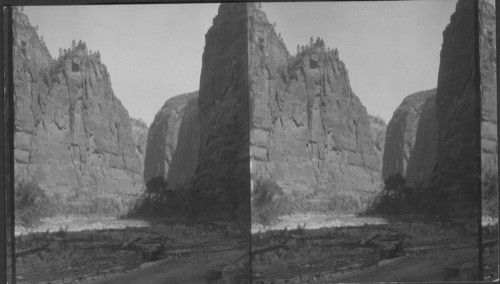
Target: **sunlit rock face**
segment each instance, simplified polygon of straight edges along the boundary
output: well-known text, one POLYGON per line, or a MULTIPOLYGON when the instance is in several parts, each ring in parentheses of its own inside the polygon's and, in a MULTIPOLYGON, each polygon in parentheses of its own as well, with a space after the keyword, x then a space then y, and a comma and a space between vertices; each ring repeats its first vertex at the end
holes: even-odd
POLYGON ((332 193, 350 195, 356 198, 361 206, 368 194, 378 191, 381 183, 380 166, 381 154, 377 153, 370 125, 370 119, 366 109, 350 87, 348 73, 336 50, 329 51, 319 40, 295 56, 291 56, 262 11, 254 5, 249 5, 248 34, 250 105, 250 149, 252 178, 269 177, 282 186, 290 195, 311 200, 317 200, 332 193))
MULTIPOLYGON (((144 181, 146 182, 155 177, 160 176, 167 178, 177 146, 186 143, 195 143, 198 141, 184 141, 178 144, 179 131, 184 115, 184 109, 189 102, 198 98, 198 92, 194 92, 176 96, 167 100, 161 109, 157 113, 149 128, 146 151, 144 158, 144 181)), ((199 128, 199 123, 197 119, 190 121, 196 125, 192 125, 194 130, 199 128)), ((192 111, 187 115, 192 115, 192 111)))
POLYGON ((412 183, 422 179, 432 171, 435 162, 437 138, 437 124, 435 103, 436 89, 420 92, 407 96, 400 105, 394 112, 392 117, 388 124, 387 129, 384 150, 382 176, 385 179, 394 174, 398 173, 405 177, 411 177, 412 183), (413 151, 418 139, 423 145, 419 146, 419 151, 413 151), (410 161, 413 161, 414 165, 410 165, 410 161), (422 125, 419 124, 423 120, 422 125), (431 147, 427 149, 424 147, 431 147))
POLYGON ((139 193, 142 189, 142 184, 140 155, 136 147, 130 118, 127 111, 113 93, 110 76, 98 53, 89 53, 83 43, 74 46, 57 59, 52 59, 45 45, 39 38, 35 29, 30 24, 26 15, 14 8, 13 13, 15 128, 15 178, 35 180, 49 195, 56 193, 63 198, 71 194, 72 189, 85 192, 88 196, 111 195, 118 197, 139 193))

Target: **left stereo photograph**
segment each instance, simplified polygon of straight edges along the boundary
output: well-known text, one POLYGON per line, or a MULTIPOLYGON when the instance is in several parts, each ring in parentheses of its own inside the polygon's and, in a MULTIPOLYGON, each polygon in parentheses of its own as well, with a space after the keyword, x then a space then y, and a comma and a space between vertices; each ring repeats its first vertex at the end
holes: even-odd
POLYGON ((246 43, 246 5, 191 4, 158 5, 38 6, 12 7, 12 61, 13 83, 11 96, 13 101, 14 177, 10 195, 14 202, 15 223, 13 237, 15 267, 7 267, 17 283, 105 283, 211 283, 215 281, 230 283, 250 283, 250 184, 247 56, 246 43))

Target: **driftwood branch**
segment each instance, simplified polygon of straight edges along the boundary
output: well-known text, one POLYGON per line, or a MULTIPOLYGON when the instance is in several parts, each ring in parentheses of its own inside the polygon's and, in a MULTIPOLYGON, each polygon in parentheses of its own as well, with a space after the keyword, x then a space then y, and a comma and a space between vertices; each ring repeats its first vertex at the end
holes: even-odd
POLYGON ((260 254, 271 251, 285 247, 284 246, 283 244, 279 244, 277 245, 269 246, 261 248, 254 250, 253 249, 251 253, 253 257, 253 255, 255 255, 260 254))
POLYGON ((488 247, 493 246, 498 244, 498 239, 493 239, 491 240, 487 240, 484 242, 483 243, 483 247, 488 247))
POLYGON ((40 246, 20 251, 15 254, 16 257, 19 257, 35 253, 41 251, 46 250, 49 246, 50 243, 47 243, 40 246))
POLYGON ((183 249, 171 250, 165 251, 165 254, 183 254, 195 252, 195 249, 189 248, 187 249, 183 249))

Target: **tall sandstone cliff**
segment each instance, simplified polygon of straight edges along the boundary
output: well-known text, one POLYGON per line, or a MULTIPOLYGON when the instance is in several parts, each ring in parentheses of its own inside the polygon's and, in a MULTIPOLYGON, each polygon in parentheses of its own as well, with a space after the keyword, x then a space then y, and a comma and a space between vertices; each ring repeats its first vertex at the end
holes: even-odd
POLYGON ((249 106, 248 83, 247 24, 247 3, 224 3, 219 6, 218 14, 213 21, 213 25, 208 31, 205 37, 205 46, 202 59, 202 65, 198 103, 198 111, 200 126, 200 141, 198 162, 195 173, 185 188, 188 202, 187 208, 192 214, 205 216, 212 215, 233 219, 248 223, 249 213, 250 176, 249 161, 249 106))
POLYGON ((436 144, 437 138, 437 123, 435 111, 435 103, 436 89, 420 92, 407 96, 393 114, 393 116, 388 124, 385 141, 383 161, 382 177, 385 179, 394 174, 398 173, 405 177, 412 176, 412 183, 418 180, 425 178, 425 174, 419 172, 427 170, 410 165, 410 160, 417 164, 424 163, 422 166, 431 166, 428 168, 431 172, 434 165, 426 163, 436 159, 435 146, 431 148, 431 144, 436 144), (418 138, 422 139, 421 143, 428 143, 429 149, 421 149, 424 151, 413 152, 418 138), (425 120, 425 126, 420 126, 420 120, 425 120), (415 154, 420 156, 412 159, 415 154), (416 161, 420 159, 423 161, 416 161))
POLYGON ((479 124, 477 120, 477 102, 476 85, 477 81, 475 39, 475 1, 459 0, 455 12, 452 16, 449 24, 443 33, 443 41, 441 53, 436 100, 438 127, 438 141, 436 165, 431 176, 427 188, 429 195, 440 200, 444 210, 454 215, 458 214, 473 217, 477 210, 477 176, 478 164, 477 155, 480 145, 476 135, 479 124))
MULTIPOLYGON (((187 143, 191 143, 191 141, 184 141, 178 144, 179 138, 179 131, 184 115, 184 109, 192 100, 196 100, 198 96, 198 92, 193 92, 176 96, 166 101, 162 108, 158 111, 153 122, 150 126, 148 132, 146 152, 144 158, 144 181, 146 182, 155 177, 160 176, 167 178, 170 169, 172 164, 175 151, 177 146, 187 143)), ((197 118, 190 120, 193 123, 189 126, 195 129, 199 129, 199 123, 197 118)), ((187 114, 191 115, 193 111, 197 113, 197 108, 187 114)), ((196 160, 192 161, 196 164, 196 160)), ((171 183, 174 181, 171 178, 171 183)))
POLYGON ((113 93, 109 74, 100 60, 99 54, 89 54, 83 45, 72 48, 68 53, 56 60, 52 59, 48 51, 25 15, 13 8, 14 70, 15 127, 15 173, 17 179, 31 179, 38 183, 49 195, 57 193, 66 197, 74 187, 83 190, 95 196, 100 194, 120 196, 137 193, 141 190, 142 181, 139 155, 134 144, 131 122, 126 110, 113 93))
POLYGON ((479 48, 481 80, 481 106, 482 110, 481 133, 481 148, 482 172, 486 172, 490 171, 497 172, 498 161, 497 110, 497 83, 496 79, 497 75, 496 62, 496 25, 495 2, 491 0, 481 0, 479 3, 479 48))
POLYGON ((295 56, 291 56, 262 11, 253 4, 249 4, 248 29, 248 36, 250 103, 250 149, 252 178, 268 177, 274 180, 284 188, 286 192, 311 199, 321 198, 318 189, 324 194, 344 194, 362 198, 370 192, 377 192, 381 183, 380 170, 380 163, 371 133, 369 116, 365 108, 350 87, 348 73, 336 50, 326 52, 324 44, 317 43, 295 56))
POLYGON ((174 188, 181 187, 191 180, 197 168, 200 143, 200 124, 198 110, 198 97, 195 97, 189 101, 183 109, 183 117, 179 129, 177 141, 178 141, 177 146, 173 154, 170 169, 167 176, 167 181, 170 187, 174 188))

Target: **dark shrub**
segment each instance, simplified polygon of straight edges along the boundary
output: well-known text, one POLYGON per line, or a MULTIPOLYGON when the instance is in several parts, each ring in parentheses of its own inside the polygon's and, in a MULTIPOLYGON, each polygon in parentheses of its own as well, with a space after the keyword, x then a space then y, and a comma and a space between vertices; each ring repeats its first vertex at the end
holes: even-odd
POLYGON ((345 195, 333 193, 329 195, 327 203, 327 207, 326 210, 330 212, 341 213, 354 213, 358 211, 359 207, 359 205, 357 201, 353 196, 349 195, 345 195))
POLYGON ((129 217, 163 217, 168 215, 177 214, 182 210, 183 206, 182 196, 176 193, 178 190, 169 189, 167 181, 163 177, 159 176, 149 180, 146 184, 146 190, 137 201, 135 205, 129 213, 129 217))
POLYGON ((270 225, 278 221, 280 216, 286 215, 292 212, 288 198, 285 195, 282 188, 274 181, 268 178, 260 178, 255 181, 255 187, 252 193, 252 218, 254 221, 263 225, 270 225))
POLYGON ((153 196, 160 195, 163 191, 167 189, 168 185, 168 184, 164 177, 160 176, 150 179, 146 184, 146 188, 145 193, 151 196, 153 196))
POLYGON ((433 216, 446 216, 450 214, 451 205, 450 192, 454 192, 453 188, 444 189, 442 188, 424 187, 421 183, 412 187, 406 184, 406 181, 400 173, 389 176, 384 182, 385 185, 383 189, 375 198, 371 205, 365 213, 370 214, 397 215, 406 215, 413 214, 433 216))
POLYGON ((367 213, 384 214, 388 214, 388 215, 409 213, 415 209, 416 203, 416 191, 405 183, 407 182, 401 174, 397 173, 386 178, 384 182, 385 186, 378 196, 375 199, 370 209, 369 208, 367 213))
POLYGON ((89 213, 95 215, 109 215, 113 216, 118 214, 120 211, 120 204, 115 200, 111 198, 101 197, 93 197, 90 201, 89 209, 89 213))
POLYGON ((184 205, 185 212, 191 218, 200 219, 228 221, 241 223, 248 222, 250 218, 243 220, 243 215, 249 213, 249 195, 247 179, 243 177, 234 177, 228 176, 222 177, 218 177, 206 175, 191 181, 187 184, 183 190, 184 194, 182 197, 184 205))
POLYGON ((17 224, 26 227, 33 227, 38 225, 41 223, 41 219, 50 215, 49 208, 51 207, 47 197, 42 189, 36 184, 30 181, 20 181, 16 183, 15 192, 15 219, 17 224))

